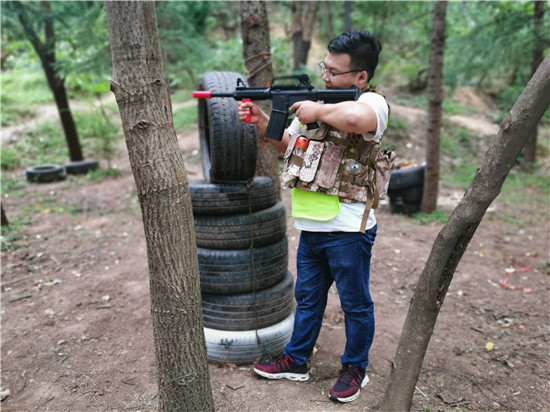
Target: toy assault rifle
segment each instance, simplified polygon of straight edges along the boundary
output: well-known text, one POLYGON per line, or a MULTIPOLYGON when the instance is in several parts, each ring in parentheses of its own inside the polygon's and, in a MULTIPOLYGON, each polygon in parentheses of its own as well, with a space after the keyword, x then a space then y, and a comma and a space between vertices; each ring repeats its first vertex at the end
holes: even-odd
MULTIPOLYGON (((278 79, 295 79, 300 84, 287 84, 275 85, 275 78, 270 88, 258 88, 246 87, 239 78, 237 81, 237 86, 235 92, 197 91, 193 92, 193 97, 198 98, 219 98, 231 97, 237 100, 272 100, 272 111, 265 135, 272 139, 280 141, 282 138, 290 112, 289 109, 294 103, 305 100, 316 101, 322 101, 325 103, 338 103, 344 101, 354 101, 358 99, 361 93, 360 89, 330 89, 326 90, 314 89, 310 83, 308 75, 304 74, 303 75, 283 77, 278 79)), ((317 123, 307 125, 308 129, 312 129, 318 127, 317 123)))

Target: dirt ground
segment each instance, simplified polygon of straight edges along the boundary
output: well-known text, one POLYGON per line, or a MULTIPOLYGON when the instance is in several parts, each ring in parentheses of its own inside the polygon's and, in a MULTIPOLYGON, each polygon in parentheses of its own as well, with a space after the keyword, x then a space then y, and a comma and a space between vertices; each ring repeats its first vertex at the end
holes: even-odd
MULTIPOLYGON (((7 196, 1 199, 9 219, 32 209, 32 224, 25 226, 26 235, 17 249, 2 253, 1 333, 2 412, 42 411, 154 411, 158 402, 156 365, 151 323, 147 260, 140 211, 126 150, 123 143, 116 164, 122 175, 95 183, 83 177, 71 177, 63 182, 27 185, 22 196, 7 196)), ((414 395, 412 411, 550 411, 549 338, 549 227, 547 198, 526 187, 530 201, 507 203, 497 199, 480 225, 457 270, 437 322, 414 395)), ((442 224, 423 225, 402 215, 391 215, 386 201, 376 213, 379 227, 373 253, 371 288, 375 301, 376 332, 367 373, 371 380, 354 403, 337 405, 328 399, 328 393, 337 376, 344 343, 344 323, 335 289, 331 295, 314 356, 310 360, 311 378, 309 382, 269 381, 255 376, 250 366, 209 366, 212 390, 217 411, 376 411, 387 386, 391 364, 416 283, 442 224)), ((197 132, 178 136, 191 181, 201 177, 197 132)), ((295 256, 299 236, 288 214, 289 268, 295 276, 295 256)), ((442 187, 440 205, 449 214, 463 194, 452 188, 442 187)), ((394 104, 392 114, 405 118, 412 113, 394 104)), ((422 156, 416 142, 411 142, 409 156, 422 156)), ((283 191, 283 201, 289 206, 289 191, 283 191)), ((24 179, 22 169, 16 173, 24 179)))

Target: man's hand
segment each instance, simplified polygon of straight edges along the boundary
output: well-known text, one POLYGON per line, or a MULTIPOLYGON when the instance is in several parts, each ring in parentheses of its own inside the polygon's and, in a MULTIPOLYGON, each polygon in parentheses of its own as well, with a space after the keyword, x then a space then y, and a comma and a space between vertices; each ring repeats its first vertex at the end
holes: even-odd
POLYGON ((265 113, 254 103, 250 101, 244 102, 238 101, 238 116, 241 121, 250 123, 255 124, 259 127, 262 132, 265 132, 265 125, 262 129, 263 122, 266 126, 269 119, 265 113), (247 122, 247 117, 250 117, 248 121, 247 122))
POLYGON ((299 120, 302 125, 313 123, 319 120, 319 111, 324 104, 306 100, 298 102, 292 105, 291 109, 299 120))

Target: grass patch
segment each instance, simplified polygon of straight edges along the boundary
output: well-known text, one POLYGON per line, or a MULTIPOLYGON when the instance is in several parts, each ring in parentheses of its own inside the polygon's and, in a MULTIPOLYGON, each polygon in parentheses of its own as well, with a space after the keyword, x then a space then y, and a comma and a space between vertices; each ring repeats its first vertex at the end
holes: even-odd
POLYGON ((12 170, 16 168, 16 167, 20 165, 20 160, 17 151, 9 148, 3 148, 1 155, 1 170, 12 170))
POLYGON ((13 250, 18 248, 17 242, 27 234, 24 230, 24 226, 31 224, 31 215, 26 214, 18 217, 11 218, 8 216, 9 225, 3 226, 1 227, 0 244, 0 250, 4 252, 6 251, 13 250))
POLYGON ((497 214, 497 219, 505 225, 512 227, 516 227, 520 229, 523 229, 527 227, 537 225, 530 216, 528 216, 521 218, 514 214, 502 213, 497 214))
POLYGON ((508 175, 503 185, 501 194, 505 200, 514 203, 525 201, 529 199, 533 199, 541 194, 544 195, 545 200, 548 201, 550 194, 550 177, 541 169, 530 172, 523 171, 519 169, 513 169, 508 175))
POLYGON ((69 158, 67 145, 59 121, 46 121, 38 123, 35 127, 24 134, 15 144, 13 148, 20 155, 20 164, 27 167, 38 164, 65 164, 69 158))
POLYGON ((18 198, 25 196, 27 194, 26 187, 26 182, 22 178, 18 177, 9 176, 3 175, 1 183, 1 193, 3 198, 8 192, 10 196, 18 198))
POLYGON ((77 126, 79 135, 84 152, 94 156, 98 156, 107 160, 109 169, 112 158, 117 154, 116 146, 116 142, 122 139, 119 125, 115 124, 110 118, 102 106, 98 111, 79 111, 74 114, 75 122, 77 126))
POLYGON ((420 225, 428 226, 436 224, 445 224, 448 220, 449 217, 446 212, 440 210, 436 210, 430 213, 416 213, 412 215, 412 218, 416 220, 420 225))
POLYGON ((2 86, 1 97, 2 111, 1 122, 2 126, 8 126, 20 124, 26 117, 32 116, 34 110, 34 106, 38 104, 53 103, 53 95, 47 84, 43 71, 36 71, 18 70, 14 69, 10 70, 2 71, 2 86))
POLYGON ((88 178, 92 181, 97 182, 102 180, 106 178, 114 178, 118 177, 121 173, 119 169, 112 168, 108 168, 106 169, 102 169, 90 170, 87 175, 88 178))
POLYGON ((389 143, 397 145, 406 140, 410 138, 410 128, 407 122, 400 119, 393 117, 395 118, 390 118, 388 125, 388 129, 384 138, 384 143, 389 143))
POLYGON ((470 186, 474 178, 479 167, 479 165, 473 163, 476 159, 470 159, 464 158, 465 161, 470 161, 471 163, 445 164, 441 164, 441 181, 452 187, 455 187, 465 189, 470 186))

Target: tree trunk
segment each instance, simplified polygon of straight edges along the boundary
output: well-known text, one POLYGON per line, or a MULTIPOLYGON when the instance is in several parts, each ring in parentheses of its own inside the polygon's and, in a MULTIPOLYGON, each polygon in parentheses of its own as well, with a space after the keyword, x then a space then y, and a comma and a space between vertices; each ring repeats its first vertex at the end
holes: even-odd
POLYGON ((150 278, 151 310, 158 369, 159 399, 159 410, 164 412, 181 411, 214 411, 214 406, 210 383, 202 316, 200 284, 194 225, 188 179, 173 124, 169 87, 165 76, 161 46, 159 41, 154 2, 123 2, 105 1, 105 10, 109 32, 113 65, 111 88, 115 95, 120 111, 122 124, 143 218, 150 278))
POLYGON ((352 14, 353 4, 352 0, 345 0, 344 11, 345 31, 348 31, 352 29, 352 14))
POLYGON ((76 126, 70 109, 69 100, 67 96, 64 79, 59 74, 55 66, 56 62, 55 49, 55 33, 53 20, 51 14, 49 2, 41 2, 42 18, 44 25, 45 42, 40 41, 38 34, 34 31, 28 15, 23 5, 19 2, 14 2, 14 6, 26 37, 30 41, 39 57, 49 85, 54 97, 68 147, 70 160, 73 161, 79 161, 84 160, 76 126))
MULTIPOLYGON (((532 56, 532 74, 534 74, 544 57, 545 39, 543 31, 544 7, 545 2, 541 1, 534 1, 533 29, 535 45, 532 56)), ((531 170, 536 162, 536 156, 538 136, 537 137, 538 131, 536 128, 531 134, 524 149, 523 166, 522 164, 524 170, 531 170)))
MULTIPOLYGON (((249 87, 270 87, 273 75, 272 61, 270 51, 269 25, 265 2, 261 1, 241 1, 241 24, 243 44, 243 55, 245 60, 246 76, 249 87)), ((280 199, 280 185, 278 163, 278 151, 260 135, 258 142, 258 151, 256 169, 256 176, 266 176, 272 178, 275 182, 279 199, 280 199)), ((270 113, 272 108, 271 100, 256 102, 266 113, 270 113)))
POLYGON ((438 1, 434 3, 433 21, 428 79, 428 96, 429 100, 428 117, 428 124, 426 136, 426 164, 421 208, 421 212, 425 213, 429 213, 436 210, 437 206, 440 164, 440 137, 442 110, 443 92, 443 63, 445 43, 445 26, 447 1, 438 1))
POLYGON ((3 210, 3 205, 0 205, 1 213, 1 225, 4 226, 8 226, 9 224, 9 222, 6 214, 5 213, 4 208, 3 210))
MULTIPOLYGON (((323 1, 322 4, 324 8, 324 12, 320 14, 326 18, 326 22, 324 30, 326 31, 326 38, 331 39, 335 38, 334 24, 333 20, 333 11, 332 2, 328 1, 323 1)), ((319 20, 322 21, 322 19, 319 20)))
POLYGON ((403 328, 393 364, 389 383, 380 411, 409 411, 415 387, 438 314, 457 266, 487 209, 500 192, 503 183, 526 142, 530 132, 534 130, 543 114, 550 104, 550 54, 544 60, 503 122, 497 136, 491 144, 471 185, 445 225, 438 235, 415 290, 403 328))
POLYGON ((293 45, 293 71, 297 72, 302 69, 302 67, 306 65, 311 44, 313 29, 315 25, 317 13, 319 5, 317 1, 306 2, 302 1, 297 1, 291 3, 291 37, 293 45))

